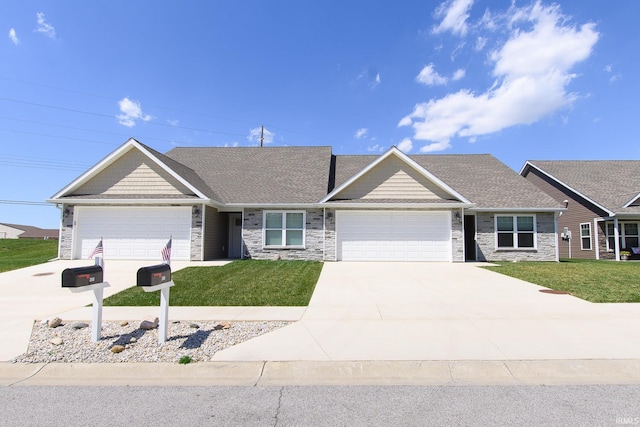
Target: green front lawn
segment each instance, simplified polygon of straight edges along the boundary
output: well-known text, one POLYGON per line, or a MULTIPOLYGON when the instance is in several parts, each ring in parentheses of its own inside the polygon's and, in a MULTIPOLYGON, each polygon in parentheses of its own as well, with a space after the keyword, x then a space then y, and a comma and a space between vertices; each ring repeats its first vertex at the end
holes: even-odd
POLYGON ((490 270, 549 288, 567 292, 579 298, 592 302, 604 303, 623 302, 640 302, 640 262, 624 262, 563 259, 560 263, 550 262, 499 262, 499 267, 482 267, 490 270))
MULTIPOLYGON (((303 261, 277 261, 241 260, 218 267, 190 267, 173 273, 172 278, 175 283, 170 292, 170 306, 304 306, 308 305, 321 271, 323 264, 319 262, 303 261)), ((160 292, 145 292, 141 287, 132 287, 103 300, 105 306, 158 306, 160 302, 160 292)))
POLYGON ((43 263, 56 257, 58 249, 58 240, 13 239, 0 239, 0 272, 4 272, 43 263))

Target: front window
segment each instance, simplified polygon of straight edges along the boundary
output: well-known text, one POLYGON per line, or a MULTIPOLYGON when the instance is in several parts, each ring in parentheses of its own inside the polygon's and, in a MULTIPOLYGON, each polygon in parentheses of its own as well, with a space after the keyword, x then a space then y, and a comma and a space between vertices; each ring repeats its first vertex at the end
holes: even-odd
POLYGON ((283 248, 287 247, 304 248, 304 237, 305 223, 304 212, 300 211, 265 211, 264 216, 264 232, 263 247, 276 247, 283 248))
MULTIPOLYGON (((620 248, 630 251, 635 247, 640 246, 639 226, 639 222, 620 222, 618 227, 620 248)), ((615 228, 613 222, 607 222, 607 248, 610 252, 615 250, 615 228)))
POLYGON ((634 247, 638 247, 639 240, 638 237, 638 223, 624 223, 624 243, 623 247, 629 250, 634 247))
POLYGON ((514 248, 517 249, 528 249, 536 247, 536 227, 534 215, 500 215, 496 217, 496 243, 498 249, 514 248))
POLYGON ((581 225, 580 223, 581 241, 581 249, 584 250, 590 250, 592 249, 591 244, 591 224, 589 223, 582 223, 581 225))

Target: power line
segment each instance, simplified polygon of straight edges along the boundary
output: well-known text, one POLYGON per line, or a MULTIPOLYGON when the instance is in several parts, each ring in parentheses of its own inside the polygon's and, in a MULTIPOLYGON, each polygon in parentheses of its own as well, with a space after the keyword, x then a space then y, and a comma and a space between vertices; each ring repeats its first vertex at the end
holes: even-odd
MULTIPOLYGON (((54 106, 46 104, 32 102, 3 97, 0 97, 1 100, 46 108, 76 113, 108 118, 113 119, 114 116, 107 114, 79 110, 71 108, 54 106)), ((175 125, 156 122, 145 122, 147 125, 154 126, 183 129, 198 132, 212 133, 243 137, 246 135, 231 132, 219 131, 208 129, 195 128, 191 127, 175 125)))
POLYGON ((51 204, 46 202, 32 201, 28 201, 6 200, 0 200, 0 204, 24 205, 39 206, 54 206, 51 204))

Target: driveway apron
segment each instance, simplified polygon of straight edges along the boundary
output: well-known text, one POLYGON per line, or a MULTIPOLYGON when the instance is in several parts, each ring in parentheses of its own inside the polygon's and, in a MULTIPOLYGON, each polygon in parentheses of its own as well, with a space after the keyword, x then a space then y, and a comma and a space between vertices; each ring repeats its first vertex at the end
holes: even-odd
POLYGON ((339 262, 325 264, 309 306, 301 320, 281 329, 217 353, 214 359, 231 361, 350 360, 518 360, 541 359, 640 359, 640 304, 593 304, 568 295, 541 293, 542 287, 479 268, 478 264, 430 263, 339 262))

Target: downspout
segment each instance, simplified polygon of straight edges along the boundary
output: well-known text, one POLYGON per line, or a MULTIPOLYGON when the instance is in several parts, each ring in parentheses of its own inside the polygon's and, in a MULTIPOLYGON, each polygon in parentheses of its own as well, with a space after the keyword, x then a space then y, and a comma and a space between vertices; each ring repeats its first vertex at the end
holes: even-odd
POLYGON ((555 254, 556 262, 559 262, 559 250, 558 221, 559 215, 556 211, 556 213, 554 213, 554 223, 555 243, 555 254))
POLYGON ((206 232, 206 226, 205 222, 206 218, 205 211, 205 205, 204 202, 201 206, 201 212, 202 216, 201 221, 201 247, 200 260, 204 262, 205 244, 206 240, 205 236, 206 232))
POLYGON ((327 208, 323 207, 323 261, 326 261, 326 209, 327 208))
POLYGON ((466 261, 466 234, 464 224, 464 208, 460 208, 461 216, 461 226, 460 224, 461 229, 462 243, 462 260, 461 260, 464 264, 466 261))
POLYGON ((56 208, 60 210, 60 216, 58 234, 59 232, 58 245, 58 259, 60 259, 61 244, 62 238, 62 231, 63 223, 64 217, 63 219, 64 211, 64 204, 59 204, 55 203, 56 208))
POLYGON ((614 243, 615 251, 615 257, 616 261, 620 261, 620 249, 619 232, 619 228, 618 230, 619 225, 617 217, 614 217, 614 229, 615 245, 614 243))
POLYGON ((600 259, 599 252, 599 248, 598 225, 598 221, 595 217, 594 220, 594 234, 593 232, 594 240, 594 248, 596 252, 595 253, 595 259, 598 260, 600 259))
POLYGON ((244 216, 245 210, 243 206, 241 213, 241 258, 239 259, 244 259, 244 253, 245 255, 244 246, 244 216))

